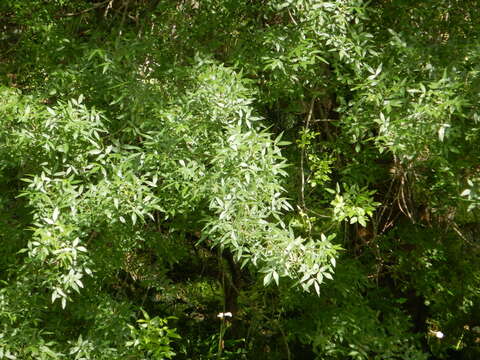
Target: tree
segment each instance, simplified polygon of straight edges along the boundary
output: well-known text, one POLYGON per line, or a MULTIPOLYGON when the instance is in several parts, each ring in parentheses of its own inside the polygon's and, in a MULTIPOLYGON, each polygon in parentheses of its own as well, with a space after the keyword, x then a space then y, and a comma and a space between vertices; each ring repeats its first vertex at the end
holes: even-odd
POLYGON ((477 7, 475 2, 439 1, 435 6, 411 1, 252 1, 246 0, 170 1, 136 0, 23 2, 8 0, 0 4, 2 34, 0 78, 1 234, 4 241, 0 261, 2 286, 0 290, 0 357, 29 359, 65 357, 75 359, 158 358, 224 358, 419 359, 462 351, 473 359, 478 352, 479 269, 475 234, 479 228, 479 125, 477 109, 477 7), (231 312, 232 318, 216 315, 231 312))

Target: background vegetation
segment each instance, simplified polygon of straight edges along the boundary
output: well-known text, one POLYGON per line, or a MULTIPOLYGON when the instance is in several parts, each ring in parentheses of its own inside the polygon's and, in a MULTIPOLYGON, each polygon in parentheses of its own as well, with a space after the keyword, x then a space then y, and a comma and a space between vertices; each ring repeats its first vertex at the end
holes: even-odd
POLYGON ((477 105, 480 88, 480 8, 475 0, 414 1, 410 0, 180 0, 1 0, 0 13, 0 359, 218 359, 438 359, 449 358, 478 359, 480 355, 480 271, 479 261, 480 208, 480 113, 477 105))

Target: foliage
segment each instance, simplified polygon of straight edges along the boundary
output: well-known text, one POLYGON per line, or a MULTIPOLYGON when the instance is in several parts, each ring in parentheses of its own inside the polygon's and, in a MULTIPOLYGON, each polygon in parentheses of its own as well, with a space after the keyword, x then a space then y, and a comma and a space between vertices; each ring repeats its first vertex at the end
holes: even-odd
POLYGON ((176 354, 171 350, 170 343, 172 339, 179 338, 178 334, 166 325, 167 321, 158 317, 150 318, 146 312, 142 311, 145 319, 136 320, 139 324, 140 330, 130 325, 131 334, 132 340, 126 343, 127 346, 131 346, 142 351, 146 352, 147 356, 152 356, 153 359, 172 359, 176 354))
POLYGON ((476 105, 479 88, 479 10, 475 1, 439 0, 434 5, 415 1, 232 0, 178 1, 136 0, 27 1, 0 1, 0 221, 0 358, 15 359, 243 359, 377 359, 478 358, 480 337, 478 244, 480 197, 480 116, 476 105), (231 312, 233 318, 216 317, 231 312))

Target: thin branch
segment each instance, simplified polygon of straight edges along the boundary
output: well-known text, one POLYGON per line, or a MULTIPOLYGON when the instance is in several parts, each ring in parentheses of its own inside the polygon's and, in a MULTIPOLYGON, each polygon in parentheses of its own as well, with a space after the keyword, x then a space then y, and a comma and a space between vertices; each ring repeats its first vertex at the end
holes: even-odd
POLYGON ((306 209, 306 211, 311 213, 318 217, 331 219, 331 216, 326 215, 322 214, 319 213, 315 211, 310 209, 306 209))
POLYGON ((122 29, 125 22, 126 17, 128 10, 128 8, 130 4, 130 0, 125 0, 123 4, 123 10, 122 17, 120 25, 120 31, 119 35, 121 35, 122 29))
MULTIPOLYGON (((301 199, 301 203, 304 210, 306 208, 305 203, 305 195, 304 197, 305 189, 305 173, 304 169, 305 155, 305 146, 303 146, 301 152, 300 166, 301 168, 301 194, 300 192, 301 199)), ((308 131, 313 112, 314 105, 316 100, 315 96, 314 98, 312 98, 312 99, 304 128, 304 131, 308 131)))
POLYGON ((291 354, 288 342, 288 340, 282 327, 279 320, 280 314, 279 315, 275 322, 279 329, 282 336, 282 338, 284 342, 287 358, 287 360, 291 360, 291 354))
POLYGON ((462 233, 460 228, 456 222, 452 221, 451 224, 453 229, 465 242, 474 247, 476 248, 480 247, 478 245, 471 241, 462 233))
POLYGON ((312 123, 321 122, 336 122, 340 120, 336 119, 328 118, 323 118, 321 119, 315 119, 311 120, 312 123))
POLYGON ((292 15, 289 9, 288 8, 288 13, 290 18, 296 27, 297 25, 298 27, 298 23, 297 22, 292 15))
POLYGON ((100 3, 98 3, 89 8, 79 11, 80 12, 70 13, 65 14, 61 17, 70 17, 80 15, 89 12, 105 5, 106 4, 110 2, 110 6, 113 1, 114 0, 107 0, 100 3))

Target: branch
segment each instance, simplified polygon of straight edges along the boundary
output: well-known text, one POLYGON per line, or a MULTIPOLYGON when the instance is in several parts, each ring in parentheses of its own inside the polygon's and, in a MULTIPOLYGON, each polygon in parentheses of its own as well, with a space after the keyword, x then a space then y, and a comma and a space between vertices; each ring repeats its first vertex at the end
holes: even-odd
POLYGON ((73 13, 69 13, 65 14, 62 16, 60 17, 70 17, 80 15, 89 12, 105 5, 110 2, 110 6, 113 1, 114 0, 107 0, 100 3, 98 3, 89 8, 82 10, 78 12, 73 13))
MULTIPOLYGON (((301 203, 304 210, 305 208, 305 198, 304 194, 305 188, 305 175, 304 171, 305 151, 305 145, 302 149, 301 154, 300 164, 301 168, 301 203)), ((311 102, 308 115, 306 121, 304 129, 304 131, 308 131, 313 112, 313 110, 316 98, 314 97, 311 102)))

